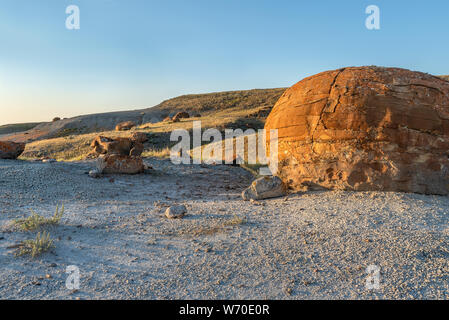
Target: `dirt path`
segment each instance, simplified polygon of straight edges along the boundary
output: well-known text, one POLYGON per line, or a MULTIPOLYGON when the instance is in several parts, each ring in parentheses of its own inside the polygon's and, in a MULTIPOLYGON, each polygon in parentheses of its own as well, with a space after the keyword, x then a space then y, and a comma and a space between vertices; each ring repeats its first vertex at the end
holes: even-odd
POLYGON ((241 201, 240 192, 251 182, 252 176, 243 169, 229 166, 174 166, 169 161, 146 160, 155 169, 153 174, 130 176, 108 176, 94 180, 85 174, 94 165, 88 162, 70 163, 47 163, 0 160, 0 298, 5 299, 182 299, 337 299, 414 298, 449 299, 449 198, 409 194, 372 192, 359 193, 345 192, 315 192, 253 203, 241 201), (9 246, 34 237, 35 233, 12 231, 10 225, 12 220, 29 214, 30 208, 43 215, 51 215, 58 203, 64 203, 66 210, 60 225, 48 229, 56 242, 56 249, 35 259, 14 256, 9 246), (77 265, 81 273, 80 291, 73 292, 65 287, 68 265, 77 265), (167 220, 163 215, 166 205, 185 204, 189 213, 183 220, 167 220), (374 291, 365 289, 368 265, 377 265, 380 269, 380 288, 374 291))

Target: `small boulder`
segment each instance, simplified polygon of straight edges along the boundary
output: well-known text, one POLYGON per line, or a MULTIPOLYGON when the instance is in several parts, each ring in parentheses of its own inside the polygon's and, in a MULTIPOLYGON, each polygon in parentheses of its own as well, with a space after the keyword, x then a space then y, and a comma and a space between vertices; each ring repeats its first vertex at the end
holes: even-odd
POLYGON ((97 169, 100 173, 121 174, 134 174, 143 173, 145 168, 141 157, 116 154, 109 154, 105 155, 101 155, 98 157, 96 165, 97 169))
POLYGON ((169 219, 180 219, 184 217, 187 212, 187 210, 185 206, 183 205, 179 205, 175 206, 172 206, 166 209, 165 214, 165 216, 169 219))
POLYGON ((136 124, 132 121, 125 121, 127 122, 122 122, 116 125, 115 130, 118 131, 127 131, 136 126, 136 124))
POLYGON ((57 160, 52 158, 46 158, 41 160, 43 161, 41 162, 46 163, 52 163, 57 162, 57 160))
POLYGON ((93 178, 99 178, 101 177, 101 173, 96 169, 93 169, 95 170, 91 170, 89 173, 89 176, 93 178))
POLYGON ((0 141, 0 159, 17 159, 23 152, 25 148, 25 143, 18 143, 7 141, 0 141))
POLYGON ((186 118, 190 118, 190 115, 186 112, 180 112, 176 113, 174 117, 172 119, 173 122, 179 122, 180 120, 181 119, 186 118))
POLYGON ((286 189, 284 184, 280 178, 276 176, 266 176, 258 179, 253 182, 250 187, 249 187, 242 192, 242 198, 247 201, 251 200, 259 200, 284 196, 286 193, 286 189))
POLYGON ((146 133, 142 132, 133 132, 131 136, 131 139, 138 142, 143 143, 147 141, 148 141, 148 137, 146 133))

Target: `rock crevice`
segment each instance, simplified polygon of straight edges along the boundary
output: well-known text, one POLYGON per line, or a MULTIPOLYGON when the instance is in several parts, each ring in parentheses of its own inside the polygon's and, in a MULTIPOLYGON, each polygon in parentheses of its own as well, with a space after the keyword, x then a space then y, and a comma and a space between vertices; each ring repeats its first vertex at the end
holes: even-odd
POLYGON ((427 74, 396 68, 368 67, 351 67, 321 73, 303 80, 288 89, 278 101, 267 119, 265 130, 278 129, 278 175, 291 189, 298 190, 311 189, 371 190, 400 191, 433 194, 449 194, 449 82, 427 74))

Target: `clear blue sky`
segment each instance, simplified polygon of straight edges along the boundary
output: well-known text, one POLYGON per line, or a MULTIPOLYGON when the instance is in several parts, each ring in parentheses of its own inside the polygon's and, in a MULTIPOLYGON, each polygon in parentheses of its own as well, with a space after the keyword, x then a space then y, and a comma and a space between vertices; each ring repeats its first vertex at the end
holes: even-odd
POLYGON ((449 74, 449 1, 445 0, 380 0, 309 1, 295 0, 110 0, 0 0, 0 124, 18 122, 49 120, 55 116, 66 117, 89 113, 150 107, 165 99, 183 94, 243 89, 290 86, 305 77, 325 70, 347 66, 370 65, 396 66, 436 74, 449 74), (378 5, 381 11, 381 31, 372 31, 365 29, 365 8, 371 4, 378 5), (65 29, 66 7, 72 3, 80 7, 81 30, 65 29))

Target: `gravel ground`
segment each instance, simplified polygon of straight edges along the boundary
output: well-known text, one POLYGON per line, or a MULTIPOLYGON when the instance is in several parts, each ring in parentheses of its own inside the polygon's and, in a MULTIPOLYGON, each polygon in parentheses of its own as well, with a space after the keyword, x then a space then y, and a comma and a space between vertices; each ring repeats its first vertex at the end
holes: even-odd
POLYGON ((7 299, 353 299, 449 299, 449 197, 373 192, 313 192, 251 203, 242 201, 239 194, 253 179, 243 168, 227 166, 176 166, 164 160, 145 160, 155 168, 152 173, 134 176, 109 175, 99 179, 90 178, 86 173, 94 166, 91 162, 50 163, 0 160, 0 298, 7 299), (59 225, 47 228, 56 244, 55 249, 37 258, 15 257, 10 247, 26 239, 35 238, 36 232, 15 231, 10 221, 28 215, 31 208, 42 215, 51 216, 57 204, 65 204, 65 213, 59 225), (65 288, 68 265, 77 265, 81 274, 80 290, 76 291, 65 288), (380 269, 380 289, 366 290, 366 267, 376 264, 380 269), (182 220, 168 220, 163 215, 166 207, 175 204, 185 204, 189 214, 182 220))

